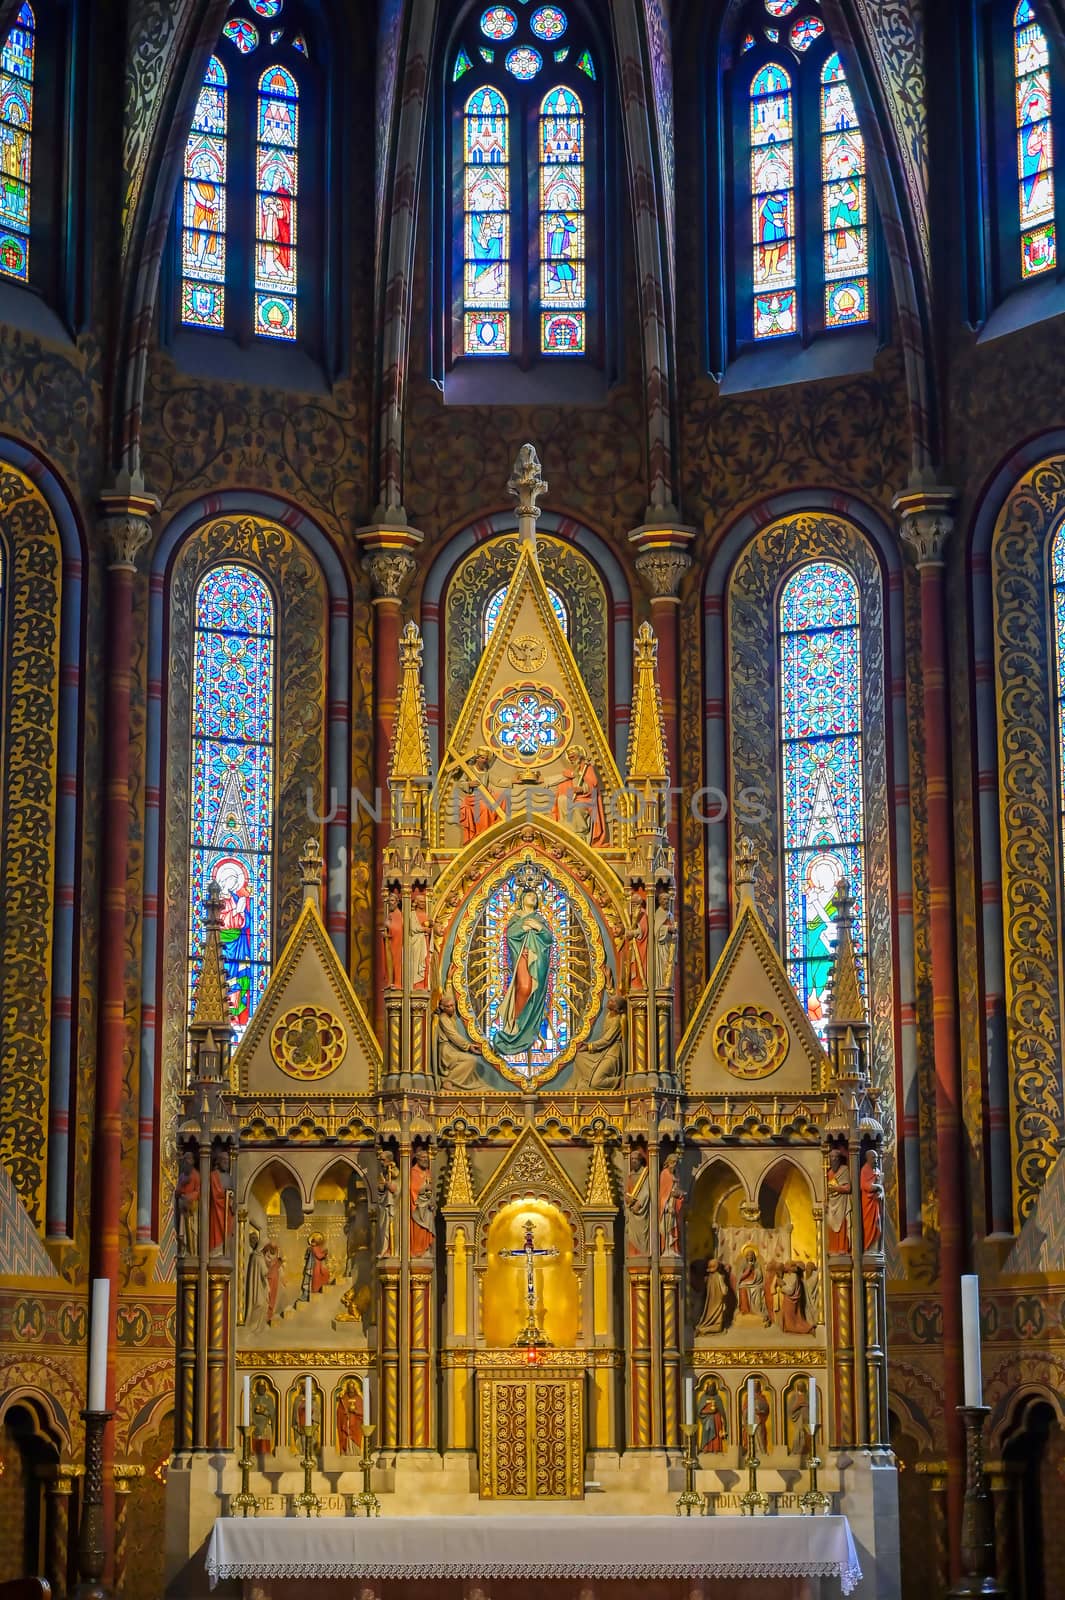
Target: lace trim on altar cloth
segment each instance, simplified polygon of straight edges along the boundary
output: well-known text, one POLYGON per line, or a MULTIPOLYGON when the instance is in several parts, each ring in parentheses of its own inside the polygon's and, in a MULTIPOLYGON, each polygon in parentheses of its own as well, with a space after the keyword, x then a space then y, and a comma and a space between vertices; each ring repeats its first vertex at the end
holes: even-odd
POLYGON ((585 1562, 482 1562, 398 1563, 241 1561, 214 1563, 208 1558, 207 1573, 212 1589, 218 1581, 241 1579, 303 1580, 312 1579, 368 1579, 393 1580, 493 1578, 532 1579, 702 1579, 838 1577, 843 1595, 851 1595, 862 1577, 857 1560, 732 1562, 589 1563, 585 1562))

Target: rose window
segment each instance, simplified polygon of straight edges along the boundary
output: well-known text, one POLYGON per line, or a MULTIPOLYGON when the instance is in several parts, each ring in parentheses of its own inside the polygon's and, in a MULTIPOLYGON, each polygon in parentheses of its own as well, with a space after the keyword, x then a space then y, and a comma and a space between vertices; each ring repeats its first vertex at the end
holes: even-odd
POLYGON ((573 723, 568 708, 557 694, 541 685, 524 683, 511 686, 489 705, 485 718, 486 737, 505 759, 516 764, 529 765, 559 756, 568 743, 573 723))

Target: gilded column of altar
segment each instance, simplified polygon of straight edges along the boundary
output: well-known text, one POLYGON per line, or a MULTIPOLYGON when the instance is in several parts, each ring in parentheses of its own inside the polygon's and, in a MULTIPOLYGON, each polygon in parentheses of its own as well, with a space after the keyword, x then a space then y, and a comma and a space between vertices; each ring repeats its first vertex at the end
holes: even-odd
POLYGON ((857 1135, 852 1135, 848 1149, 848 1162, 851 1186, 850 1202, 851 1278, 851 1295, 854 1368, 854 1397, 855 1409, 854 1442, 861 1445, 867 1444, 870 1436, 869 1393, 866 1373, 867 1339, 866 1301, 863 1268, 863 1225, 860 1176, 862 1161, 861 1141, 857 1135))
POLYGON ((661 1257, 660 1269, 662 1320, 662 1441, 667 1450, 679 1449, 681 1444, 680 1427, 681 1353, 682 1321, 682 1262, 679 1256, 661 1257))
MULTIPOLYGON (((356 537, 372 591, 374 619, 374 654, 373 671, 375 778, 376 800, 381 820, 375 825, 375 860, 381 864, 390 829, 387 804, 390 746, 399 680, 402 601, 417 567, 415 556, 424 536, 415 528, 374 525, 357 529, 356 537)), ((375 1019, 379 1038, 384 1036, 384 954, 382 944, 378 943, 374 990, 377 1013, 375 1019)))
POLYGON ((446 1288, 444 1300, 446 1324, 439 1343, 450 1355, 445 1357, 444 1449, 451 1450, 474 1449, 473 1372, 464 1355, 474 1347, 476 1322, 476 1290, 472 1248, 477 1222, 477 1211, 465 1135, 457 1134, 453 1140, 448 1169, 445 1201, 440 1211, 446 1228, 446 1288))
POLYGON ((114 1586, 117 1594, 123 1594, 128 1563, 129 1503, 130 1492, 134 1481, 144 1476, 144 1466, 138 1463, 116 1464, 114 1472, 116 1503, 114 1561, 114 1586))
POLYGON ((865 1263, 863 1270, 865 1325, 865 1353, 867 1424, 866 1442, 871 1446, 885 1445, 888 1441, 886 1334, 886 1299, 883 1266, 865 1263))
POLYGON ((412 1157, 412 1146, 406 1102, 399 1145, 400 1189, 398 1211, 399 1281, 398 1362, 398 1381, 399 1417, 398 1444, 401 1449, 411 1445, 410 1369, 411 1347, 410 1309, 411 1297, 411 1234, 412 1228, 410 1172, 412 1157))
MULTIPOLYGON (((649 1219, 650 1371, 650 1445, 660 1449, 664 1443, 664 1388, 662 1302, 662 1290, 660 1264, 659 1187, 661 1150, 656 1138, 648 1141, 648 1179, 651 1201, 649 1219)), ((654 1000, 649 990, 649 1002, 654 1000)))
POLYGON ((435 1413, 431 1395, 434 1336, 433 1297, 434 1270, 428 1262, 411 1268, 410 1285, 409 1445, 413 1448, 435 1448, 433 1420, 435 1413))
POLYGON ((196 1258, 179 1255, 177 1266, 176 1312, 176 1373, 174 1451, 186 1451, 193 1449, 195 1428, 196 1355, 196 1311, 198 1266, 196 1258))
POLYGON ((902 541, 913 556, 920 582, 922 725, 916 736, 923 739, 927 828, 929 922, 935 1087, 937 1192, 939 1200, 939 1290, 942 1321, 943 1399, 947 1444, 947 1515, 952 1580, 960 1576, 965 1432, 958 1408, 962 1399, 960 1277, 965 1268, 964 1175, 961 1116, 962 1081, 957 1028, 954 865, 949 736, 950 715, 944 585, 945 549, 953 527, 954 491, 940 487, 901 494, 894 500, 902 541))
MULTIPOLYGON (((854 1304, 853 1264, 849 1253, 828 1254, 828 1292, 825 1302, 829 1415, 828 1442, 833 1449, 850 1447, 857 1443, 855 1395, 854 1304)), ((826 1193, 829 1163, 827 1147, 823 1152, 826 1193)))
POLYGON ((399 1445, 399 1304, 400 1278, 398 1263, 390 1261, 378 1266, 381 1391, 380 1444, 382 1449, 393 1450, 399 1445))
POLYGON ((232 1408, 230 1402, 230 1359, 233 1342, 231 1335, 232 1306, 231 1302, 232 1268, 228 1262, 211 1263, 208 1279, 207 1323, 207 1418, 205 1442, 209 1448, 229 1450, 232 1440, 232 1408))

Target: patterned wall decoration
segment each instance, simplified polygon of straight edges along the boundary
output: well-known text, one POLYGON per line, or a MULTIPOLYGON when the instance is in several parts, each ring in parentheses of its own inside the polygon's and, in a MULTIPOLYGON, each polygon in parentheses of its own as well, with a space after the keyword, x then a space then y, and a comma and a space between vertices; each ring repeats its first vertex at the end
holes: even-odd
POLYGON ((44 1221, 45 1138, 48 1104, 52 947, 50 934, 53 906, 60 627, 61 549, 59 531, 43 495, 20 470, 0 462, 0 517, 7 574, 4 627, 10 638, 5 654, 4 743, 3 895, 0 904, 0 1004, 5 1023, 0 1044, 0 1157, 34 1222, 44 1221))
POLYGON ((1018 1218, 1026 1219, 1065 1140, 1061 1043, 1060 961, 1058 943, 1060 919, 1060 865, 1055 796, 1058 792, 1053 709, 1049 696, 1052 663, 1048 658, 1047 541, 1065 513, 1065 458, 1055 457, 1026 472, 1008 497, 998 517, 992 551, 996 675, 999 686, 999 771, 1006 996, 1015 1196, 1018 1218))
POLYGON ((733 570, 727 597, 729 649, 730 810, 733 855, 741 831, 751 837, 756 853, 759 906, 773 940, 780 941, 780 802, 775 737, 769 731, 778 728, 775 603, 781 579, 800 561, 815 556, 844 563, 858 581, 862 617, 863 725, 863 773, 866 837, 869 1005, 872 1034, 872 1076, 880 1095, 879 1114, 884 1126, 885 1185, 897 1229, 898 1214, 895 1150, 895 1072, 893 954, 885 702, 884 616, 881 571, 871 547, 851 523, 819 511, 779 519, 760 532, 746 547, 733 570), (744 792, 763 797, 759 808, 743 807, 744 792))
POLYGON ((866 47, 872 54, 881 84, 886 94, 896 136, 896 147, 904 164, 906 185, 912 215, 919 231, 925 277, 931 273, 931 246, 928 209, 928 137, 925 89, 923 0, 854 0, 854 7, 861 24, 866 47))
MULTIPOLYGON (((923 909, 928 905, 928 877, 927 816, 923 722, 923 694, 920 651, 910 648, 906 656, 906 718, 909 731, 910 825, 914 907, 914 989, 918 1039, 922 1042, 932 1039, 932 990, 930 933, 928 919, 923 909)), ((939 1235, 934 1074, 929 1070, 919 1070, 917 1115, 921 1181, 920 1212, 926 1234, 939 1235)), ((905 631, 907 640, 919 639, 921 626, 919 583, 908 580, 904 590, 905 631)))
MULTIPOLYGON (((682 973, 682 1016, 688 1020, 708 979, 705 931, 707 924, 706 827, 697 814, 697 807, 681 804, 683 907, 686 915, 682 973)), ((695 591, 682 600, 679 623, 681 671, 679 685, 679 739, 680 775, 675 780, 690 794, 702 787, 704 767, 703 742, 704 719, 702 653, 702 621, 695 591)))
POLYGON ((669 261, 669 280, 672 292, 675 285, 675 152, 673 90, 673 48, 669 0, 643 0, 643 8, 656 124, 657 144, 662 184, 662 204, 669 261))
MULTIPOLYGON (((511 533, 474 549, 460 564, 448 584, 445 605, 445 658, 443 675, 445 727, 449 737, 470 688, 483 650, 483 621, 486 602, 510 580, 518 553, 517 536, 511 533)), ((558 591, 566 605, 570 623, 569 636, 581 675, 603 729, 609 728, 609 702, 608 607, 602 581, 587 558, 571 545, 545 534, 536 541, 541 568, 548 585, 558 591)))
POLYGON ((30 1215, 8 1175, 6 1167, 0 1166, 0 1276, 51 1276, 54 1268, 30 1215))
MULTIPOLYGON (((205 566, 221 559, 248 562, 268 577, 278 597, 278 680, 276 771, 277 814, 274 848, 275 950, 280 950, 299 913, 302 895, 298 859, 309 832, 305 794, 322 792, 325 752, 326 589, 320 572, 300 542, 281 526, 251 516, 213 519, 188 538, 175 559, 170 582, 169 636, 172 641, 167 706, 167 757, 163 913, 162 1129, 175 1128, 184 1075, 186 1010, 185 930, 188 911, 189 764, 189 707, 191 668, 192 605, 197 584, 205 566)), ((174 1155, 166 1135, 161 1153, 165 1193, 169 1191, 174 1155)))
POLYGON ((123 198, 123 228, 127 246, 156 128, 161 114, 163 98, 176 65, 181 59, 180 45, 196 12, 202 8, 193 0, 181 0, 177 5, 163 0, 150 0, 131 11, 127 46, 123 148, 125 187, 123 198))

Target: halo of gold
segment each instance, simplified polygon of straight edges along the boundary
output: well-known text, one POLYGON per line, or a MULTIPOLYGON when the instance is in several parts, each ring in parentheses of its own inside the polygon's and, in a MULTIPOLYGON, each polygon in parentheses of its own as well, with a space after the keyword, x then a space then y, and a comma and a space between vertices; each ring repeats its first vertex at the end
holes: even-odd
POLYGON ((289 1076, 300 1081, 315 1081, 332 1073, 340 1064, 346 1051, 347 1041, 343 1024, 331 1011, 309 1004, 287 1010, 275 1023, 270 1036, 270 1053, 275 1064, 289 1076), (300 1050, 305 1044, 312 1029, 317 1052, 314 1059, 300 1058, 300 1050))
POLYGON ((523 1086, 539 1085, 550 1080, 570 1061, 588 1037, 599 1011, 605 986, 607 965, 603 940, 595 917, 591 914, 581 891, 565 872, 527 852, 521 861, 512 856, 489 872, 473 892, 459 914, 459 922, 451 959, 451 979, 459 1012, 471 1040, 484 1059, 510 1081, 523 1086), (495 1051, 477 1024, 466 981, 467 966, 473 934, 493 890, 527 861, 566 890, 572 908, 589 944, 591 981, 587 1003, 579 1023, 573 1027, 568 1045, 538 1073, 530 1075, 521 1073, 495 1051))
POLYGON ((572 710, 561 691, 551 686, 531 679, 507 685, 488 702, 483 714, 482 723, 485 740, 498 757, 513 766, 536 767, 560 758, 568 748, 574 729, 574 718, 572 710), (529 691, 554 705, 558 712, 557 743, 546 749, 540 746, 529 757, 516 749, 503 746, 497 725, 497 713, 502 703, 529 691))
POLYGON ((731 1075, 744 1080, 762 1079, 778 1069, 786 1057, 788 1048, 788 1032, 784 1023, 769 1009, 750 1004, 731 1009, 719 1018, 713 1029, 713 1054, 731 1075), (743 1032, 752 1028, 763 1041, 765 1052, 763 1059, 752 1059, 743 1048, 741 1042, 743 1032))

